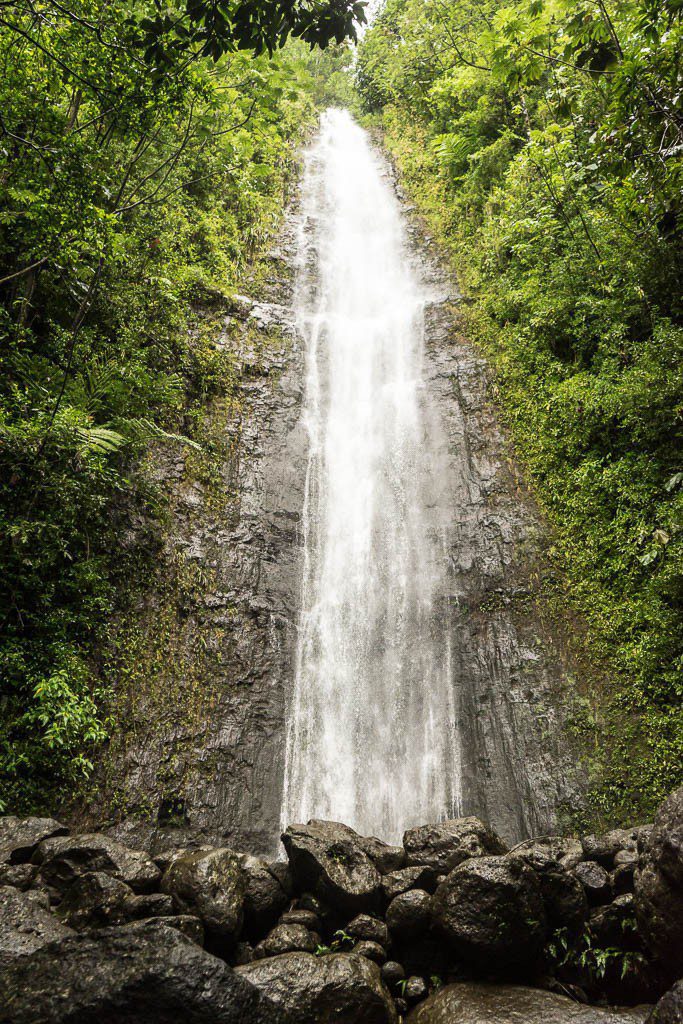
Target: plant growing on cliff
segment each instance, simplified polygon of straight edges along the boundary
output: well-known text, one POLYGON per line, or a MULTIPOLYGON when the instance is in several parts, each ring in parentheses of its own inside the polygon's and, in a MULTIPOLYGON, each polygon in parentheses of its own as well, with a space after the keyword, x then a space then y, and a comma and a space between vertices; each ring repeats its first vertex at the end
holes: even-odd
POLYGON ((274 5, 246 0, 223 9, 201 4, 161 14, 157 5, 83 0, 3 5, 0 17, 0 560, 3 575, 0 596, 0 800, 14 810, 46 808, 91 769, 93 749, 105 732, 106 701, 96 681, 123 574, 136 563, 133 524, 154 548, 164 505, 163 491, 144 470, 142 456, 150 443, 193 445, 197 407, 214 393, 228 391, 234 378, 233 357, 202 335, 207 311, 224 302, 277 223, 292 162, 291 148, 311 119, 310 78, 302 45, 291 46, 270 60, 239 50, 275 50, 290 34, 320 44, 351 32, 362 11, 358 4, 319 2, 274 5))
POLYGON ((463 287, 473 304, 463 307, 463 324, 494 365, 499 406, 542 505, 556 530, 551 558, 566 582, 557 604, 571 604, 587 623, 591 667, 592 741, 585 744, 593 781, 588 816, 594 821, 647 819, 662 796, 682 781, 683 725, 681 718, 683 519, 680 455, 683 424, 683 381, 681 184, 683 167, 683 122, 680 114, 682 18, 680 3, 633 0, 618 4, 541 0, 533 4, 462 0, 449 4, 418 0, 389 0, 360 47, 356 82, 369 117, 378 121, 406 183, 442 243, 451 251, 463 287))

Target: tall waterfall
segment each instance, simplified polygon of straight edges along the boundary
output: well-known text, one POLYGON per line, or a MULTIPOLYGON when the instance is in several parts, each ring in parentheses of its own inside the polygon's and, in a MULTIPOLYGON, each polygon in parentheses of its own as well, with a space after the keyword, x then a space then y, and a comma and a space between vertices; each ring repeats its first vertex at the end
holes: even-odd
POLYGON ((364 133, 345 111, 328 111, 308 156, 303 186, 296 310, 299 330, 306 343, 305 423, 309 445, 303 524, 303 577, 295 683, 288 715, 283 822, 319 817, 344 821, 364 833, 395 841, 407 826, 454 815, 460 808, 460 751, 456 726, 457 698, 450 666, 449 634, 442 611, 447 554, 446 521, 455 511, 445 508, 442 529, 425 512, 434 494, 433 480, 441 471, 443 441, 428 412, 422 374, 423 314, 429 296, 412 270, 400 210, 384 168, 364 133))

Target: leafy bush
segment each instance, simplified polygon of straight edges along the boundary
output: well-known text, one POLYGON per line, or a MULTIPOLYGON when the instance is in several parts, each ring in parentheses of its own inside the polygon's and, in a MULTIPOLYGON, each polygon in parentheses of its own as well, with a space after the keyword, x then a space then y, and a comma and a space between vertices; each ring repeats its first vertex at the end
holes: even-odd
POLYGON ((584 818, 613 822, 651 814, 660 798, 683 780, 681 546, 683 386, 681 179, 683 131, 677 109, 680 87, 679 51, 683 34, 680 4, 630 0, 624 4, 538 0, 532 4, 462 0, 446 5, 433 0, 390 0, 362 44, 356 81, 370 120, 379 124, 415 199, 452 255, 463 287, 476 301, 466 313, 469 333, 491 358, 502 415, 556 533, 552 553, 563 572, 569 599, 587 620, 595 677, 587 686, 596 709, 587 753, 594 778, 584 818))

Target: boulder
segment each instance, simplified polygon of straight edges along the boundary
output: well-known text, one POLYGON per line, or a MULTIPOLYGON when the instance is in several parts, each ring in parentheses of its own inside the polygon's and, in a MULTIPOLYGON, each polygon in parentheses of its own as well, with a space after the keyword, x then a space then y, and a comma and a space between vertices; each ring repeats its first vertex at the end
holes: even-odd
POLYGON ((242 926, 246 884, 246 878, 241 866, 239 855, 225 847, 185 854, 172 862, 162 878, 162 891, 173 896, 178 906, 183 912, 200 918, 210 936, 214 939, 230 944, 238 939, 242 926))
POLYGON ((128 921, 140 920, 152 917, 167 917, 175 915, 175 904, 172 896, 161 893, 152 893, 128 897, 122 909, 122 918, 128 921))
POLYGON ((618 829, 599 835, 590 835, 582 838, 581 842, 585 859, 595 861, 608 869, 614 866, 615 857, 622 851, 637 852, 637 843, 638 833, 637 829, 618 829))
POLYGON ((386 947, 388 943, 389 936, 387 926, 382 920, 368 915, 357 915, 347 926, 345 930, 351 936, 358 939, 374 942, 386 947))
POLYGON ((486 825, 475 816, 450 820, 433 825, 426 825, 411 829, 405 832, 403 839, 407 865, 425 865, 433 869, 438 873, 447 873, 469 858, 503 854, 507 852, 507 847, 499 837, 486 825))
POLYGON ((406 1024, 642 1024, 647 1013, 647 1009, 609 1009, 586 1006, 561 995, 542 990, 510 985, 491 985, 468 983, 459 983, 445 986, 430 996, 410 1013, 406 1024))
POLYGON ((44 947, 0 970, 0 989, 4 992, 0 1012, 0 1024, 36 1024, 37 1020, 58 1024, 172 1024, 209 1021, 213 1024, 288 1024, 286 1019, 269 1000, 219 959, 212 957, 178 930, 155 923, 102 929, 92 933, 77 933, 44 947))
POLYGON ((581 843, 575 839, 560 837, 543 837, 528 840, 517 845, 510 852, 517 856, 521 857, 532 867, 542 866, 549 863, 560 864, 566 858, 578 857, 577 864, 583 857, 581 843))
POLYGON ((312 933, 304 925, 294 924, 280 924, 275 927, 262 942, 257 945, 254 950, 255 958, 271 957, 295 951, 315 952, 318 944, 312 933))
POLYGON ((548 924, 550 930, 565 928, 574 933, 581 929, 588 915, 588 903, 583 886, 575 875, 564 870, 558 861, 547 857, 543 857, 537 854, 529 858, 524 853, 521 858, 534 869, 539 881, 541 894, 548 924))
POLYGON ((36 865, 25 863, 27 864, 6 864, 0 865, 0 886, 4 886, 9 885, 24 891, 31 887, 34 880, 38 869, 36 865))
POLYGON ((160 870, 145 852, 131 850, 107 836, 96 834, 86 834, 46 839, 40 843, 33 855, 34 861, 40 864, 39 877, 46 884, 62 892, 79 876, 91 872, 104 872, 127 884, 136 892, 146 892, 154 887, 161 876, 160 870))
POLYGON ((435 925, 462 959, 487 972, 503 974, 515 969, 519 974, 534 970, 539 960, 546 936, 546 921, 539 881, 534 871, 520 858, 509 856, 480 858, 466 861, 451 872, 433 896, 433 913, 435 925))
POLYGON ((582 885, 590 905, 595 906, 608 902, 612 894, 610 877, 605 869, 595 861, 582 861, 572 872, 582 885))
POLYGON ((404 998, 409 1004, 413 1004, 425 999, 428 993, 428 988, 426 983, 421 976, 411 976, 407 981, 404 987, 403 992, 404 998))
POLYGON ((1 887, 0 892, 0 965, 31 954, 45 945, 74 933, 63 924, 50 912, 47 900, 42 893, 24 893, 12 887, 1 887))
POLYGON ((413 866, 388 873, 382 877, 382 890, 386 903, 390 902, 396 896, 411 889, 422 889, 432 893, 436 889, 438 875, 433 868, 426 866, 413 866))
POLYGON ((572 840, 565 854, 559 858, 560 865, 567 871, 573 870, 584 858, 583 849, 581 843, 577 840, 572 840))
POLYGON ((68 829, 57 821, 50 818, 20 818, 13 816, 0 817, 0 864, 21 864, 29 862, 37 846, 43 841, 54 836, 62 836, 68 834, 68 829))
POLYGON ((374 837, 359 837, 361 847, 382 875, 403 868, 406 862, 406 853, 403 847, 391 846, 374 837))
POLYGON ((646 1024, 680 1024, 683 1019, 683 979, 675 984, 658 1002, 647 1019, 646 1024))
POLYGON ((303 909, 292 909, 282 914, 278 923, 285 924, 293 924, 302 925, 312 931, 320 931, 321 927, 320 917, 312 911, 303 909))
POLYGON ((134 896, 129 886, 114 877, 103 872, 91 872, 76 878, 64 895, 57 912, 60 918, 70 927, 79 930, 84 928, 116 923, 124 917, 123 908, 129 898, 134 896))
POLYGON ((381 979, 378 966, 360 955, 340 953, 319 957, 306 953, 289 953, 236 968, 236 974, 252 983, 298 1024, 323 1024, 334 1021, 346 1024, 395 1024, 397 1017, 393 1002, 381 979))
POLYGON ((394 898, 387 909, 386 918, 387 925, 392 937, 400 941, 412 940, 423 934, 430 928, 432 921, 432 897, 424 890, 414 889, 401 894, 394 898))
POLYGON ((276 861, 268 864, 268 869, 280 884, 282 888, 290 898, 293 893, 293 880, 289 863, 285 861, 276 861))
POLYGON ((405 978, 405 971, 401 964, 395 961, 386 961, 381 968, 381 977, 385 984, 393 991, 396 985, 405 978))
POLYGON ((310 890, 341 913, 356 914, 376 909, 380 903, 381 878, 377 869, 362 847, 362 837, 346 826, 334 822, 312 821, 305 825, 292 825, 283 833, 282 840, 289 859, 295 883, 302 889, 310 890))
POLYGON ((361 940, 355 944, 352 950, 353 953, 363 956, 381 966, 387 960, 387 955, 383 946, 376 942, 368 940, 361 940))
POLYGON ((670 796, 658 810, 652 830, 644 844, 638 869, 635 874, 635 908, 640 930, 650 951, 673 982, 680 977, 683 956, 683 786, 670 796))
POLYGON ((174 928, 190 940, 201 947, 204 943, 204 928, 200 919, 192 915, 177 914, 166 916, 143 919, 135 923, 141 926, 145 926, 152 933, 153 928, 174 928))
POLYGON ((289 901, 289 897, 278 878, 273 874, 265 861, 249 855, 244 855, 239 859, 245 879, 244 910, 244 929, 249 938, 256 940, 265 935, 275 924, 289 901))

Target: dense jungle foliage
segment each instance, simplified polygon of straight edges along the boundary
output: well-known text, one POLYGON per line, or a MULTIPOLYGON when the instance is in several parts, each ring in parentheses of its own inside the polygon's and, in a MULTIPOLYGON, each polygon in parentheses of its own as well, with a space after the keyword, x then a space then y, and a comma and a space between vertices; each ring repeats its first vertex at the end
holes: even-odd
POLYGON ((164 11, 157 3, 90 0, 24 0, 0 5, 0 677, 0 809, 47 809, 92 770, 91 750, 107 736, 106 695, 99 686, 96 659, 115 607, 122 538, 139 512, 163 517, 163 500, 137 459, 150 441, 192 446, 197 413, 210 395, 231 385, 231 359, 201 331, 202 312, 225 301, 279 220, 296 143, 313 120, 313 79, 304 42, 321 45, 353 35, 363 6, 350 0, 251 0, 223 5, 199 2, 164 11), (279 50, 290 35, 302 40, 279 50))
POLYGON ((600 671, 577 705, 576 727, 593 742, 591 816, 611 821, 650 813, 656 802, 683 779, 681 542, 683 389, 681 278, 682 259, 683 33, 681 0, 537 0, 507 3, 489 0, 389 0, 360 47, 357 80, 365 111, 379 124, 414 199, 452 255, 467 298, 467 329, 492 360, 500 404, 538 495, 557 530, 553 553, 568 583, 569 599, 589 621, 589 646, 600 671))

